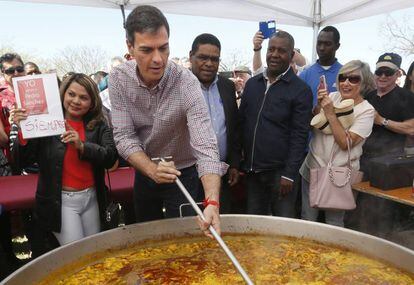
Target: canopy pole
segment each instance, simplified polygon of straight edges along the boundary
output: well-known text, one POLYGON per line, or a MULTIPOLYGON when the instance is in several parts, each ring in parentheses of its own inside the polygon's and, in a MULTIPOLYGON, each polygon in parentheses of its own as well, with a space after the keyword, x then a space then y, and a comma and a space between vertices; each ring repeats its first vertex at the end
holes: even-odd
POLYGON ((318 33, 320 28, 321 14, 321 0, 314 0, 314 6, 313 25, 313 37, 312 56, 312 62, 315 62, 317 58, 316 48, 318 33))
POLYGON ((120 7, 122 15, 123 21, 123 28, 125 29, 126 22, 125 13, 124 5, 122 4, 121 3, 120 7))

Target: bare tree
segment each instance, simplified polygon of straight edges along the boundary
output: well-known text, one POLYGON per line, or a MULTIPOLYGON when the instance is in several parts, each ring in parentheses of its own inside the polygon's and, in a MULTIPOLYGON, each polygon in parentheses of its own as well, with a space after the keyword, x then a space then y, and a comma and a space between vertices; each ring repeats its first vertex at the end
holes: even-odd
POLYGON ((221 71, 230 71, 234 70, 235 67, 243 65, 248 67, 251 63, 251 59, 247 59, 248 57, 243 53, 239 50, 234 50, 226 53, 222 58, 219 69, 221 71))
POLYGON ((17 53, 22 58, 23 62, 27 62, 30 61, 36 63, 39 67, 42 72, 45 71, 50 70, 55 68, 53 66, 49 59, 46 59, 37 55, 36 51, 27 52, 24 50, 18 47, 10 40, 7 40, 8 44, 1 44, 0 47, 0 55, 2 55, 6 53, 17 53))
POLYGON ((386 44, 386 48, 408 56, 414 54, 414 23, 412 20, 413 15, 405 15, 402 19, 396 20, 390 16, 388 16, 384 23, 381 25, 380 32, 383 37, 386 44))
POLYGON ((52 60, 52 64, 56 70, 59 75, 63 75, 67 73, 72 71, 77 72, 81 72, 87 74, 91 74, 97 72, 95 71, 104 70, 109 58, 106 52, 99 47, 83 46, 77 47, 67 47, 61 50, 54 56, 52 60))

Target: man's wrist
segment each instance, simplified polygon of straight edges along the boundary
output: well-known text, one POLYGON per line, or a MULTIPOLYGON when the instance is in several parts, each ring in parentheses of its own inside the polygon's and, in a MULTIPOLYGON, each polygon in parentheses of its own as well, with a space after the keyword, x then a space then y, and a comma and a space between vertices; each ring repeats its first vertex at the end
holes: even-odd
POLYGON ((257 48, 254 47, 253 50, 255 52, 260 51, 262 48, 262 46, 261 46, 257 48))
POLYGON ((385 118, 383 119, 381 124, 383 125, 381 126, 387 127, 389 124, 389 120, 385 118))

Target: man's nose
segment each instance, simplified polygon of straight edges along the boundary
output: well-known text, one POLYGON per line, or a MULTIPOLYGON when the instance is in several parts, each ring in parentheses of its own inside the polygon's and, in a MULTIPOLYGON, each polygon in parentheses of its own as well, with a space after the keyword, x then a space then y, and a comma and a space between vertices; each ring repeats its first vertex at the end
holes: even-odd
POLYGON ((153 56, 152 60, 154 61, 152 62, 158 63, 162 62, 162 60, 161 53, 157 50, 155 50, 153 56))

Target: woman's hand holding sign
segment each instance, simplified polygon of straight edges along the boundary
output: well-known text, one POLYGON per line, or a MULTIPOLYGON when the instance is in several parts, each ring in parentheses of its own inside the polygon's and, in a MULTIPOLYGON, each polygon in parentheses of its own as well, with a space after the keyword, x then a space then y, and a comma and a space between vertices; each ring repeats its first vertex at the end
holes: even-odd
POLYGON ((84 145, 79 136, 79 133, 72 127, 66 122, 65 123, 67 131, 64 132, 61 136, 61 141, 64 143, 68 143, 73 144, 76 149, 82 154, 83 153, 84 145))

